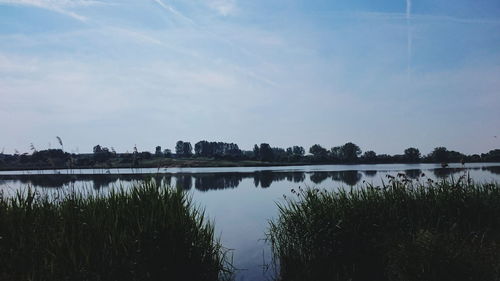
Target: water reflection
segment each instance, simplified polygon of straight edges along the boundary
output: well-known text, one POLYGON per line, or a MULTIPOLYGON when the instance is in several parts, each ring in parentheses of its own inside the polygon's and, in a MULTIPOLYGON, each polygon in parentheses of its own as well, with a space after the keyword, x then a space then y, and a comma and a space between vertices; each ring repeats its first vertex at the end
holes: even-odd
POLYGON ((329 178, 334 181, 343 183, 348 185, 353 186, 359 183, 363 177, 360 171, 354 170, 349 170, 347 171, 342 171, 320 172, 313 172, 310 176, 310 180, 314 183, 319 185, 329 178))
POLYGON ((287 179, 288 181, 296 183, 300 183, 304 181, 306 177, 304 172, 290 172, 288 173, 287 174, 287 179))
POLYGON ((59 174, 46 175, 34 174, 10 175, 0 175, 0 187, 15 184, 22 186, 28 185, 46 188, 60 188, 76 184, 85 185, 90 185, 95 189, 100 189, 112 186, 125 186, 133 182, 153 178, 157 181, 186 190, 194 188, 199 191, 219 190, 236 188, 245 180, 253 181, 254 186, 260 188, 269 188, 274 182, 287 181, 293 184, 304 183, 314 185, 334 185, 339 183, 354 186, 358 185, 362 179, 372 178, 376 181, 388 174, 404 173, 409 179, 417 179, 423 175, 437 179, 444 179, 464 173, 480 173, 484 179, 488 175, 500 176, 500 166, 485 166, 473 168, 433 168, 423 170, 419 168, 396 170, 361 170, 323 171, 278 171, 266 170, 251 172, 185 173, 156 174, 152 175, 142 174, 59 174))
POLYGON ((441 179, 445 179, 460 173, 462 173, 467 170, 464 168, 435 168, 437 169, 433 169, 432 171, 436 178, 441 179))
POLYGON ((406 176, 411 179, 417 179, 422 176, 423 173, 421 169, 408 169, 410 170, 406 170, 405 173, 406 176))
POLYGON ((189 174, 185 175, 177 175, 176 178, 176 187, 182 189, 187 190, 191 189, 192 185, 192 176, 189 174))
POLYGON ((342 182, 350 186, 354 186, 355 185, 361 180, 362 176, 362 175, 359 171, 355 171, 354 170, 350 171, 344 171, 332 172, 332 178, 333 180, 342 182))
POLYGON ((490 167, 483 167, 482 170, 487 171, 493 174, 500 175, 500 166, 492 166, 490 167))
POLYGON ((329 173, 327 172, 314 172, 310 175, 310 179, 313 183, 317 184, 320 184, 329 177, 329 173))
POLYGON ((240 184, 244 177, 242 174, 235 173, 225 174, 195 174, 194 177, 195 183, 195 187, 197 190, 204 191, 219 189, 236 188, 240 184))
POLYGON ((375 177, 377 173, 377 171, 375 170, 366 170, 368 171, 364 171, 365 176, 370 177, 375 177))

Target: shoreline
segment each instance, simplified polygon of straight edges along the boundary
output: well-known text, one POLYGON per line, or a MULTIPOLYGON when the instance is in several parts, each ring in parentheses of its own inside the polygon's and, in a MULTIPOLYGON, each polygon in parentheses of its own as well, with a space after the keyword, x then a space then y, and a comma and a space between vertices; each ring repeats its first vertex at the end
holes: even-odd
MULTIPOLYGON (((165 170, 171 168, 225 168, 278 167, 294 167, 311 166, 334 165, 345 166, 368 165, 408 165, 431 164, 438 165, 442 163, 430 162, 406 163, 342 163, 320 162, 309 163, 307 162, 296 162, 284 163, 274 162, 240 161, 220 161, 216 160, 212 161, 198 161, 188 160, 186 161, 175 161, 176 163, 169 163, 166 165, 148 165, 148 164, 135 167, 125 165, 103 166, 92 166, 70 167, 65 166, 43 167, 0 167, 0 172, 19 171, 48 171, 63 170, 67 171, 76 170, 102 170, 107 171, 117 169, 130 169, 134 170, 141 169, 152 169, 165 170)), ((470 162, 466 164, 496 164, 500 165, 500 162, 470 162)), ((459 162, 450 162, 447 164, 462 164, 459 162)), ((460 167, 450 167, 449 166, 440 168, 462 168, 460 167)), ((165 173, 163 170, 158 173, 165 173)))

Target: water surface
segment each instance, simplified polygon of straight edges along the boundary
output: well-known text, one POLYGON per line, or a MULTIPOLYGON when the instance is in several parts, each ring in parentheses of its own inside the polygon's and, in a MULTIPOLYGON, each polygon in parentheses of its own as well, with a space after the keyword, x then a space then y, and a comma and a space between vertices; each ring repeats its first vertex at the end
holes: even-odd
POLYGON ((365 183, 379 185, 388 180, 386 175, 396 176, 399 172, 416 181, 436 180, 448 178, 457 179, 462 176, 467 176, 476 181, 485 182, 500 181, 500 163, 473 163, 465 165, 453 164, 443 169, 439 164, 391 164, 369 165, 329 165, 273 167, 188 168, 148 169, 108 169, 17 171, 0 171, 0 191, 6 196, 11 196, 20 191, 26 190, 26 186, 33 186, 37 191, 49 193, 54 191, 81 190, 100 192, 106 192, 115 187, 128 187, 135 182, 151 178, 189 191, 197 204, 205 209, 207 214, 215 223, 217 232, 221 237, 223 245, 233 250, 234 265, 238 268, 237 280, 269 280, 273 273, 267 267, 271 260, 269 247, 264 240, 269 220, 277 215, 276 202, 283 202, 283 196, 293 196, 291 190, 299 187, 317 187, 331 190, 339 188, 356 188, 365 183))

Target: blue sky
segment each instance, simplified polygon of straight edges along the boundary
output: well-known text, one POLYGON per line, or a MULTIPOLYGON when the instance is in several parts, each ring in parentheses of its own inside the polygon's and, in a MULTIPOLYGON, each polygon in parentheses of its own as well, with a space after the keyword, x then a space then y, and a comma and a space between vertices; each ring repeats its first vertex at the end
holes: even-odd
POLYGON ((139 150, 153 150, 156 145, 171 149, 178 139, 194 142, 204 139, 236 142, 244 149, 251 149, 254 143, 269 142, 272 146, 311 145, 317 143, 329 148, 350 141, 357 143, 364 150, 395 154, 413 145, 425 153, 440 145, 467 153, 477 153, 500 147, 500 2, 495 0, 353 1, 267 0, 169 0, 134 1, 130 0, 99 1, 87 0, 0 0, 0 149, 5 146, 5 152, 28 151, 31 142, 38 149, 56 147, 55 135, 62 138, 68 151, 88 152, 96 144, 113 147, 118 151, 131 151, 135 143, 139 150))

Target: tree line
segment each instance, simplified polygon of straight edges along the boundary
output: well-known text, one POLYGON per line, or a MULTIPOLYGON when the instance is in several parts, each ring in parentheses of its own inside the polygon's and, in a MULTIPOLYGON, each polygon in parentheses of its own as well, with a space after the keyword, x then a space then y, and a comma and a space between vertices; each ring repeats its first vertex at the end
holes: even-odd
POLYGON ((487 153, 468 155, 442 147, 436 147, 428 155, 423 155, 418 148, 412 147, 407 148, 400 154, 393 155, 383 154, 378 154, 372 150, 363 152, 359 146, 351 142, 328 149, 318 144, 312 145, 308 150, 309 154, 306 155, 306 150, 301 146, 294 146, 285 148, 273 147, 267 143, 255 144, 252 151, 248 151, 240 150, 237 144, 220 142, 209 142, 204 140, 195 144, 194 153, 190 142, 177 141, 175 153, 177 157, 199 157, 220 158, 246 160, 254 160, 268 162, 313 162, 346 163, 350 164, 363 163, 371 164, 374 163, 428 163, 433 162, 437 163, 460 162, 496 162, 500 161, 500 149, 491 150, 487 153))
POLYGON ((33 146, 32 154, 25 153, 21 154, 17 152, 11 155, 0 153, 0 168, 25 167, 31 168, 44 167, 80 167, 107 166, 136 167, 157 161, 168 158, 175 159, 227 160, 234 161, 255 161, 279 164, 283 163, 312 164, 359 164, 396 163, 438 163, 461 162, 500 162, 500 149, 491 150, 487 153, 468 155, 442 147, 436 147, 429 154, 423 155, 418 148, 410 147, 396 155, 378 154, 371 150, 363 152, 359 146, 351 142, 329 148, 324 147, 319 144, 314 144, 307 150, 303 147, 298 145, 285 148, 273 147, 267 143, 255 144, 252 150, 243 150, 235 143, 220 142, 201 140, 193 145, 189 142, 180 140, 176 142, 174 153, 169 149, 162 150, 161 146, 156 146, 154 152, 139 151, 135 145, 132 152, 118 153, 114 149, 98 145, 94 146, 91 154, 77 154, 64 152, 62 142, 58 137, 61 149, 36 150, 33 146))

